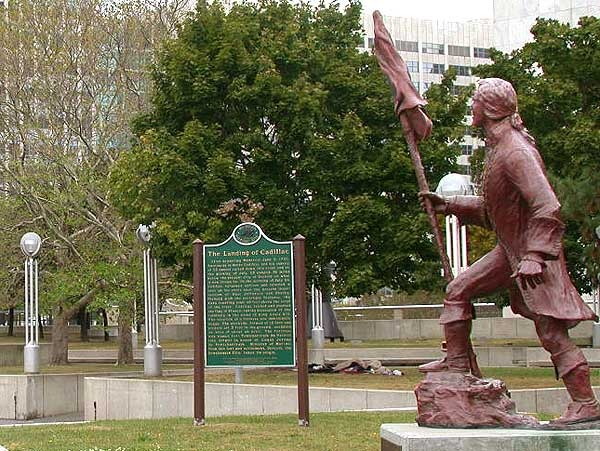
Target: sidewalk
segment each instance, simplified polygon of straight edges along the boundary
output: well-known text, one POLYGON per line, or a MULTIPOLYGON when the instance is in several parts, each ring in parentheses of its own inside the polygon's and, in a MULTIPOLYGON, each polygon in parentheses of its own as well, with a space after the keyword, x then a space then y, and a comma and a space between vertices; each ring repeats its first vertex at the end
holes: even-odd
MULTIPOLYGON (((83 412, 76 412, 70 414, 53 416, 49 417, 32 419, 30 420, 18 420, 0 419, 0 427, 9 427, 41 425, 45 425, 49 424, 83 422, 84 418, 83 412)), ((0 451, 1 451, 5 448, 0 447, 0 451)))

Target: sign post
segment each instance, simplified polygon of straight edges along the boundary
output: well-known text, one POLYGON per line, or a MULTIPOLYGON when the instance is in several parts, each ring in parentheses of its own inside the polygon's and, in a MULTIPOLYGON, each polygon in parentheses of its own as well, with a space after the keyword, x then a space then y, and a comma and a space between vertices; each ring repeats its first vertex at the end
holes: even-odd
POLYGON ((195 425, 204 424, 204 368, 209 367, 232 368, 255 367, 298 367, 298 381, 299 425, 308 426, 308 382, 306 336, 306 284, 304 238, 299 236, 288 242, 279 242, 269 239, 255 223, 244 223, 237 226, 230 237, 222 243, 208 246, 199 241, 194 242, 195 366, 194 376, 195 402, 195 425))

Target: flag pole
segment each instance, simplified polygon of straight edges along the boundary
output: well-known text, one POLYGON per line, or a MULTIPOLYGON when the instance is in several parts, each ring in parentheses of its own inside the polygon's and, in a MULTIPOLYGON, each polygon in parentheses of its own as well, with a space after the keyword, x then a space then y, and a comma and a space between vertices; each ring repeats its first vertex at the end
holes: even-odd
MULTIPOLYGON (((374 53, 382 70, 388 78, 395 92, 395 112, 402 125, 415 171, 420 192, 430 192, 421 160, 418 145, 419 141, 429 136, 432 125, 431 121, 422 109, 427 103, 420 95, 412 83, 405 63, 394 47, 390 34, 383 23, 383 19, 379 11, 375 11, 373 15, 375 36, 374 43, 374 53)), ((428 198, 424 198, 424 204, 433 233, 441 261, 445 279, 450 282, 454 279, 448 256, 445 250, 441 231, 433 206, 428 198)), ((472 374, 477 377, 482 377, 471 342, 469 337, 468 346, 468 356, 472 374)))

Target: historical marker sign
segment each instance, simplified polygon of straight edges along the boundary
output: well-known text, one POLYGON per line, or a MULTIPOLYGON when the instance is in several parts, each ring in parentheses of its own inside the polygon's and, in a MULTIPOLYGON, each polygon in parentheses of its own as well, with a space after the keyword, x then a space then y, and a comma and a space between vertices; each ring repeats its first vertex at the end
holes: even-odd
POLYGON ((236 227, 229 239, 219 245, 207 245, 203 246, 204 278, 204 294, 205 363, 207 367, 262 366, 296 366, 295 345, 294 283, 292 242, 277 242, 268 238, 256 224, 244 223, 236 227))

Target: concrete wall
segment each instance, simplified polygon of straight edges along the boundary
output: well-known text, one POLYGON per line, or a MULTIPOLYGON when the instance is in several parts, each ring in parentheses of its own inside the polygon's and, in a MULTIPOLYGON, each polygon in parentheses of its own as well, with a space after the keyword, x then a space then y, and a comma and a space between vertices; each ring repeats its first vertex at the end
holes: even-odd
MULTIPOLYGON (((372 320, 338 321, 339 326, 346 340, 358 339, 363 340, 388 339, 397 339, 414 340, 442 338, 442 328, 437 319, 392 319, 390 320, 372 320)), ((524 318, 510 318, 493 317, 489 318, 480 318, 473 321, 473 338, 537 339, 533 322, 524 318)), ((193 341, 193 324, 161 325, 159 337, 161 341, 193 341)), ((577 338, 587 338, 591 340, 593 323, 587 320, 571 330, 571 336, 577 338)), ((141 340, 143 334, 139 334, 141 340)))
MULTIPOLYGON (((66 414, 76 412, 84 412, 84 378, 91 374, 38 374, 36 375, 0 375, 0 419, 15 419, 22 420, 66 414)), ((126 373, 118 373, 118 377, 132 377, 141 375, 141 372, 130 372, 126 373)), ((95 375, 110 376, 115 376, 115 374, 102 373, 95 375)))
MULTIPOLYGON (((186 382, 86 377, 85 382, 85 420, 182 417, 193 417, 193 382, 186 382)), ((265 415, 297 412, 297 388, 293 386, 278 386, 238 384, 226 384, 206 383, 206 415, 210 417, 229 415, 265 415)), ((321 388, 309 388, 310 410, 314 412, 331 412, 347 410, 379 409, 388 408, 417 408, 413 391, 392 391, 357 389, 321 388)))
MULTIPOLYGON (((193 382, 184 382, 86 377, 85 382, 85 419, 90 420, 183 417, 193 417, 193 382)), ((206 383, 206 417, 230 415, 265 415, 297 412, 297 388, 293 386, 280 386, 233 384, 220 384, 206 383)), ((329 388, 314 388, 310 389, 310 412, 330 412, 350 410, 381 409, 416 409, 416 400, 413 391, 399 391, 329 388)), ((566 408, 569 402, 569 396, 565 388, 553 389, 512 390, 511 395, 519 412, 561 414, 566 408)), ((600 396, 600 387, 595 387, 597 396, 600 396)))
POLYGON ((193 324, 168 324, 170 325, 161 324, 159 328, 159 338, 162 342, 164 340, 171 341, 193 341, 193 324))
MULTIPOLYGON (((0 366, 16 366, 23 365, 23 358, 24 344, 0 344, 0 366)), ((49 362, 52 348, 52 344, 42 343, 39 346, 40 364, 44 365, 49 362)))
POLYGON ((0 375, 0 418, 24 420, 76 412, 83 410, 83 375, 69 374, 71 375, 0 375))
MULTIPOLYGON (((341 321, 337 322, 346 340, 358 339, 363 340, 394 339, 414 340, 429 339, 441 339, 443 335, 442 328, 437 319, 397 319, 393 320, 377 320, 341 321)), ((532 321, 524 318, 481 318, 473 321, 472 337, 476 339, 487 338, 528 339, 537 339, 537 335, 532 321)), ((575 338, 587 338, 591 340, 593 324, 590 320, 581 323, 570 331, 571 336, 575 338)))

